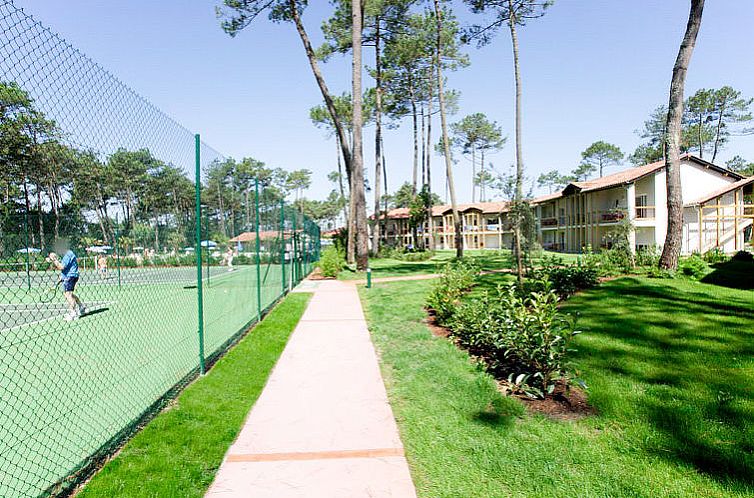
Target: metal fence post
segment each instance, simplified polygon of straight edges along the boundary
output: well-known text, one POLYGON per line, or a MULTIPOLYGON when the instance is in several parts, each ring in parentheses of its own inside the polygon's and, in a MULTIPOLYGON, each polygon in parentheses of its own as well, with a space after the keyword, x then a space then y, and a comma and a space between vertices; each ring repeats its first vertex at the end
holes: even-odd
POLYGON ((256 263, 257 285, 257 322, 261 321, 262 304, 261 297, 261 264, 260 241, 260 223, 259 200, 259 183, 258 178, 255 178, 255 196, 256 238, 256 247, 257 259, 256 263))
POLYGON ((115 243, 116 263, 118 279, 118 289, 121 290, 121 268, 119 246, 119 217, 116 211, 115 243))
POLYGON ((199 348, 199 360, 200 372, 203 376, 206 370, 205 366, 204 347, 203 293, 202 279, 201 242, 202 237, 201 224, 201 177, 200 154, 200 135, 196 133, 195 138, 195 248, 197 275, 198 332, 199 348))
POLYGON ((31 284, 29 254, 30 249, 29 245, 28 222, 28 213, 24 210, 24 216, 25 246, 24 252, 25 262, 25 267, 27 279, 27 291, 31 291, 31 284))
POLYGON ((284 199, 281 199, 280 204, 280 228, 281 250, 281 269, 282 295, 286 294, 287 287, 286 283, 285 264, 286 245, 285 238, 285 226, 284 203, 284 199))
POLYGON ((292 263, 293 261, 292 270, 292 279, 293 277, 292 287, 298 283, 298 267, 297 244, 297 217, 294 211, 293 222, 293 256, 292 263))

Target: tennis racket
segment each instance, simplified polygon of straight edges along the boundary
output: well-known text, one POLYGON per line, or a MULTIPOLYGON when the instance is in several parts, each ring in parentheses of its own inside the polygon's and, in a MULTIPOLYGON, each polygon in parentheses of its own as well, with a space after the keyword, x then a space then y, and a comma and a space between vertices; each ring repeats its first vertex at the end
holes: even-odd
POLYGON ((44 303, 49 303, 53 301, 58 293, 58 290, 63 279, 58 279, 56 283, 52 286, 43 291, 41 299, 44 303))

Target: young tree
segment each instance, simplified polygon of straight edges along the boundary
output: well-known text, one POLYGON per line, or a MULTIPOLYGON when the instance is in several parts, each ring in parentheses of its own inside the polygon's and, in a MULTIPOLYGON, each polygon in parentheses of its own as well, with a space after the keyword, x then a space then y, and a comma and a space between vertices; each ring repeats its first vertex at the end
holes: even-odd
POLYGON ((685 79, 701 23, 704 4, 704 0, 691 0, 690 12, 685 34, 680 46, 671 81, 667 119, 667 157, 666 161, 668 224, 666 237, 659 263, 660 268, 676 270, 682 243, 683 217, 683 204, 681 187, 680 160, 681 131, 684 97, 683 99, 685 79))
POLYGON ((453 135, 453 143, 464 154, 471 154, 472 170, 472 202, 476 202, 476 186, 480 185, 480 195, 482 202, 484 198, 483 183, 477 183, 477 154, 481 155, 481 166, 480 170, 483 176, 485 172, 485 152, 494 150, 498 150, 502 148, 506 140, 502 135, 502 131, 495 121, 489 121, 484 113, 475 113, 464 117, 461 121, 451 124, 450 128, 453 135))
POLYGON ((685 124, 690 128, 693 133, 695 145, 699 152, 699 157, 703 159, 705 149, 712 138, 711 128, 708 123, 712 120, 712 115, 715 106, 714 97, 714 90, 701 88, 686 100, 684 107, 684 116, 685 124))
POLYGON ((726 162, 726 167, 732 171, 736 172, 744 176, 754 176, 754 162, 749 162, 739 155, 736 155, 731 159, 726 162))
POLYGON ((586 161, 582 161, 571 173, 571 177, 575 181, 586 181, 591 175, 597 171, 597 166, 586 161))
MULTIPOLYGON (((516 189, 514 202, 518 203, 523 202, 523 188, 524 168, 521 138, 521 109, 522 87, 521 81, 518 36, 517 27, 525 25, 528 20, 542 17, 548 7, 552 5, 553 0, 464 0, 474 13, 492 13, 492 19, 487 23, 473 26, 468 33, 468 39, 476 39, 479 45, 487 44, 501 26, 508 26, 512 43, 515 81, 515 123, 516 169, 516 189)), ((514 235, 516 246, 517 272, 519 283, 522 279, 524 269, 521 251, 521 238, 520 223, 514 219, 514 235)))
MULTIPOLYGON (((714 102, 714 111, 712 115, 714 126, 714 138, 713 153, 711 161, 714 162, 719 150, 731 133, 731 127, 752 121, 752 115, 749 109, 754 99, 741 97, 741 92, 736 90, 729 86, 724 86, 714 92, 713 100, 714 102)), ((752 130, 744 130, 743 133, 750 133, 752 130)))
POLYGON ((547 187, 550 194, 556 189, 563 188, 568 182, 568 178, 561 175, 558 170, 552 170, 542 174, 538 177, 537 182, 538 187, 547 187))
POLYGON ((581 154, 583 163, 589 164, 595 167, 599 172, 599 176, 602 177, 604 168, 615 165, 619 165, 623 159, 624 155, 618 146, 602 141, 597 141, 592 144, 585 150, 581 154))

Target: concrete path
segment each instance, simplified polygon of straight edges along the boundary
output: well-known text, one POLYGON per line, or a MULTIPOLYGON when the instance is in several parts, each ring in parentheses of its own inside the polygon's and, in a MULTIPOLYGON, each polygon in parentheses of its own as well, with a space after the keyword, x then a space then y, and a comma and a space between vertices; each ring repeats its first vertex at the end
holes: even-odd
POLYGON ((206 496, 211 498, 230 497, 299 498, 416 497, 392 411, 388 403, 375 352, 370 339, 356 287, 340 281, 317 281, 313 298, 290 339, 260 397, 252 409, 239 436, 230 449, 206 496))

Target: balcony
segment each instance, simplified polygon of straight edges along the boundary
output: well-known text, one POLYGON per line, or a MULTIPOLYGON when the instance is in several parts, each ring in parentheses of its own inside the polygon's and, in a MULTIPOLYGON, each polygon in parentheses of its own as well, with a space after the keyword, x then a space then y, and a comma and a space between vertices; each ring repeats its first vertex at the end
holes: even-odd
POLYGON ((600 214, 600 222, 605 223, 616 223, 620 221, 626 217, 626 212, 619 210, 615 210, 617 211, 604 212, 600 214))
POLYGON ((541 226, 544 227, 557 227, 559 223, 558 224, 558 219, 555 217, 552 217, 548 218, 543 218, 541 222, 541 226))
POLYGON ((635 209, 635 220, 651 220, 655 218, 655 206, 637 206, 635 209))

